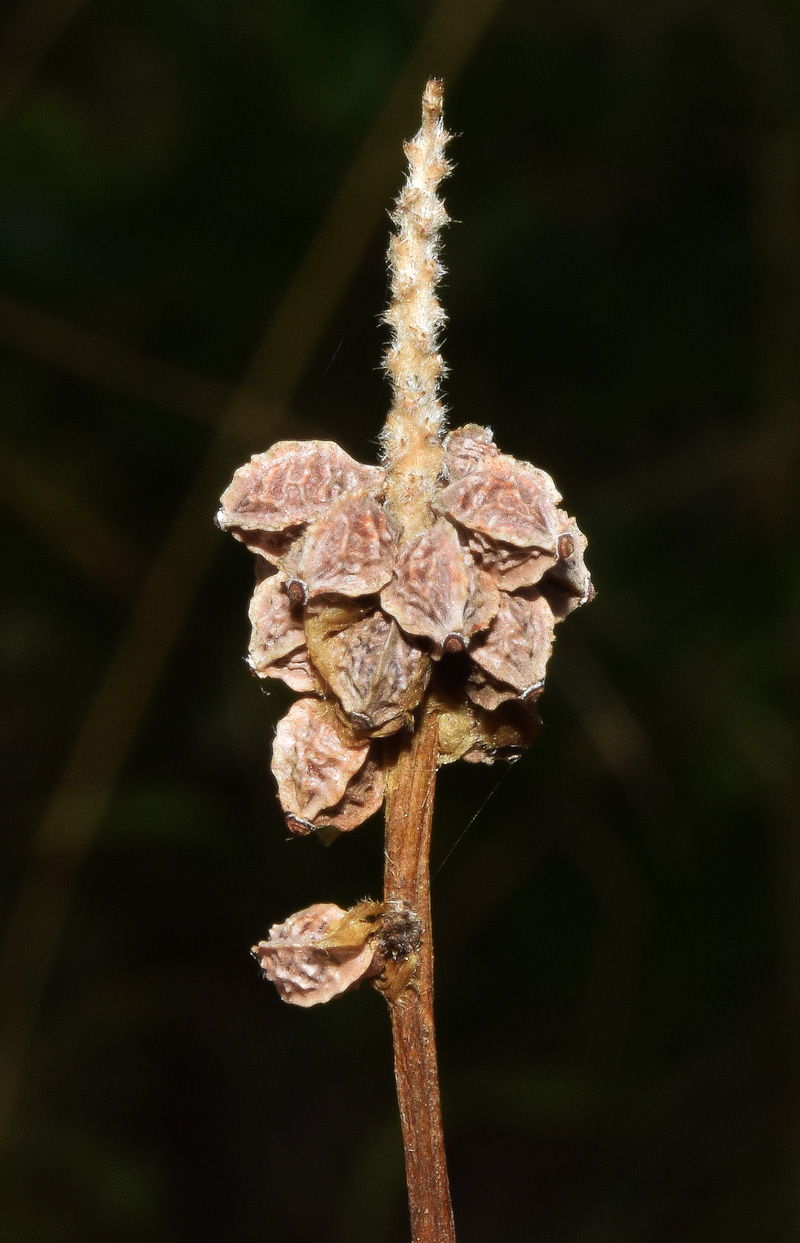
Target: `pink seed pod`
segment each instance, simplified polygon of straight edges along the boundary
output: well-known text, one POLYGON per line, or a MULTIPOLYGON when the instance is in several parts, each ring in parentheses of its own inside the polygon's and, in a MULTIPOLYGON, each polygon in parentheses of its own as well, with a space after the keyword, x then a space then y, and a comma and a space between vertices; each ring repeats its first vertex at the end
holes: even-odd
POLYGON ((560 511, 559 516, 560 532, 558 542, 559 559, 556 565, 541 582, 541 590, 547 595, 557 621, 561 620, 576 608, 593 599, 594 591, 589 573, 584 561, 584 555, 588 542, 573 518, 560 511))
POLYGON ((252 947, 251 953, 259 963, 266 977, 274 983, 281 998, 291 1004, 308 1007, 324 1003, 354 987, 373 973, 377 949, 370 938, 352 947, 320 946, 320 942, 335 939, 335 930, 348 914, 334 903, 318 903, 296 913, 283 922, 270 927, 269 938, 252 947))
POLYGON ((558 531, 557 507, 560 496, 551 478, 544 472, 504 454, 481 461, 471 472, 444 489, 437 500, 437 508, 468 531, 474 531, 492 540, 522 548, 536 548, 555 557, 558 531))
POLYGON ((498 682, 488 674, 474 664, 470 669, 466 681, 465 687, 467 696, 471 703, 490 712, 495 711, 504 704, 519 697, 518 692, 509 686, 498 682))
MULTIPOLYGON (((225 526, 226 530, 258 557, 257 568, 266 562, 269 567, 280 567, 288 578, 293 577, 302 552, 305 527, 295 526, 281 532, 262 531, 257 529, 246 529, 236 526, 225 526)), ((217 518, 218 525, 223 525, 218 513, 217 518)))
POLYGON ((385 737, 410 724, 412 713, 421 700, 430 678, 430 662, 425 653, 407 641, 394 621, 378 609, 364 614, 363 608, 345 605, 309 610, 306 617, 306 633, 316 669, 336 696, 343 711, 358 731, 374 737, 385 737))
POLYGON ((509 592, 536 585, 558 562, 558 554, 544 551, 540 548, 522 548, 506 544, 475 531, 465 532, 468 547, 475 560, 502 591, 509 592))
POLYGON ((555 620, 548 601, 533 588, 528 595, 502 595, 502 603, 490 630, 483 640, 475 645, 471 653, 473 661, 496 681, 512 687, 519 695, 530 696, 540 689, 545 679, 546 668, 552 649, 555 620))
POLYGON ((306 584, 309 597, 332 594, 355 598, 376 593, 391 580, 396 553, 395 539, 390 531, 383 509, 366 491, 345 493, 337 498, 309 528, 299 574, 306 584))
POLYGON ((500 604, 499 593, 489 577, 480 571, 461 546, 456 531, 450 523, 441 518, 404 548, 398 557, 393 580, 381 594, 382 605, 408 634, 429 639, 434 646, 434 657, 448 651, 465 650, 472 636, 489 626, 500 604))
POLYGON ((318 689, 318 682, 309 661, 303 624, 290 600, 285 574, 277 573, 262 580, 257 585, 249 607, 251 629, 248 662, 254 673, 261 678, 272 677, 282 679, 295 691, 308 692, 318 689))
POLYGON ((323 825, 345 829, 353 828, 379 808, 383 799, 382 775, 376 765, 364 774, 370 744, 368 740, 359 738, 341 721, 332 704, 315 698, 308 697, 297 700, 278 724, 273 747, 272 771, 277 782, 279 799, 291 830, 303 834, 323 825))
POLYGON ((371 752, 363 767, 348 784, 344 795, 338 803, 318 817, 317 825, 321 828, 337 831, 332 836, 354 829, 381 809, 385 795, 385 775, 383 767, 379 760, 371 752))
POLYGON ((386 483, 383 469, 358 463, 333 441, 280 441, 264 453, 254 455, 247 464, 236 471, 231 483, 222 496, 216 522, 225 529, 236 528, 242 531, 283 532, 291 527, 305 524, 319 517, 335 498, 350 490, 364 490, 380 495, 386 483))

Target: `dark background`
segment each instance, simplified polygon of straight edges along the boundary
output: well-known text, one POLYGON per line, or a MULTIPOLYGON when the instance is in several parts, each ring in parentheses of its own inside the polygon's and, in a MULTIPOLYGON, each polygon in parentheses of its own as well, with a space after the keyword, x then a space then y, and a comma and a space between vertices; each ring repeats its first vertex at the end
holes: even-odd
POLYGON ((798 1238, 797 1076, 800 1005, 800 749, 792 715, 797 679, 797 482, 800 309, 800 12, 789 0, 448 0, 434 7, 417 0, 17 0, 0 25, 0 367, 4 570, 0 627, 4 803, 10 807, 3 885, 2 1237, 10 1243, 357 1243, 402 1243, 408 1232, 385 1003, 369 989, 307 1013, 280 1004, 247 955, 272 922, 315 900, 351 901, 380 892, 381 828, 377 819, 326 849, 314 840, 286 841, 268 769, 269 738, 289 696, 254 682, 244 666, 251 556, 212 527, 216 501, 234 466, 279 437, 325 435, 370 461, 389 396, 380 371, 388 206, 402 179, 401 137, 414 133, 425 75, 443 74, 456 170, 447 187, 447 387, 453 422, 491 423, 502 448, 551 471, 588 537, 598 599, 561 626, 536 747, 511 769, 453 766, 440 779, 434 850, 436 867, 492 795, 434 882, 440 1061, 460 1243, 783 1243, 798 1238))

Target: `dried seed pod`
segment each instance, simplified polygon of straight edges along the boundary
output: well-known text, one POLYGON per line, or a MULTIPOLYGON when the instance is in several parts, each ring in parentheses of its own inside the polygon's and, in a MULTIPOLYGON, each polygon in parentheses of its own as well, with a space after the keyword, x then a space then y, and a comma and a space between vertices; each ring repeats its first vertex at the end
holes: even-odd
POLYGON ((536 591, 527 595, 503 595, 500 608, 487 635, 472 648, 471 655, 475 664, 497 681, 512 687, 521 695, 534 695, 545 679, 547 661, 551 653, 555 620, 547 600, 536 591))
POLYGON ((273 669, 276 663, 301 649, 305 652, 306 642, 302 620, 292 607, 287 590, 287 580, 283 574, 278 573, 265 578, 257 584, 249 606, 249 617, 251 624, 251 636, 248 661, 251 669, 260 677, 282 676, 273 669))
MULTIPOLYGON (((257 556, 259 565, 265 563, 274 567, 282 566, 288 559, 297 558, 297 552, 302 546, 303 527, 295 526, 281 532, 250 530, 234 526, 226 528, 236 539, 245 544, 247 548, 257 556)), ((218 513, 217 518, 219 525, 223 525, 220 521, 218 513)), ((287 576, 291 576, 290 570, 287 576)))
POLYGON ((537 711, 531 702, 512 701, 502 705, 495 711, 489 712, 475 709, 475 737, 473 745, 461 755, 465 761, 475 763, 492 763, 498 760, 512 761, 520 757, 534 741, 539 732, 540 720, 537 711))
POLYGON ((467 532, 467 544, 476 561, 501 590, 508 592, 536 585, 547 572, 557 565, 558 559, 557 553, 549 553, 538 548, 521 548, 505 544, 475 532, 467 532))
POLYGON ((464 608, 464 619, 461 633, 468 642, 491 626, 501 604, 502 596, 490 575, 470 563, 468 566, 470 574, 470 588, 464 608))
POLYGON ((258 675, 273 677, 281 680, 294 691, 303 694, 314 693, 318 695, 321 691, 321 684, 311 663, 307 649, 304 647, 277 661, 263 674, 258 675))
POLYGON ((349 914, 333 903, 318 903, 292 915, 285 922, 271 926, 268 939, 252 947, 251 953, 259 963, 266 977, 274 983, 281 998, 288 1003, 308 1007, 326 1002, 354 987, 373 973, 376 950, 372 937, 367 937, 351 947, 335 945, 335 933, 349 914))
POLYGON ((465 687, 467 695, 472 703, 488 711, 494 711, 510 700, 519 698, 518 692, 511 687, 500 683, 474 665, 470 670, 466 680, 465 687))
POLYGON ((439 764, 447 764, 463 758, 470 762, 491 763, 498 759, 515 759, 531 744, 538 732, 539 718, 533 704, 516 701, 502 704, 496 711, 485 711, 466 702, 463 697, 438 694, 431 699, 431 708, 437 715, 439 730, 439 764))
POLYGON ((305 524, 319 516, 336 497, 349 490, 367 490, 373 494, 380 494, 385 486, 385 473, 382 468, 363 465, 353 459, 333 441, 280 441, 264 453, 254 455, 247 464, 236 471, 231 483, 222 496, 216 522, 225 529, 235 528, 241 531, 282 532, 290 527, 305 524))
POLYGON ((540 590, 547 597, 557 621, 562 619, 570 612, 581 605, 590 601, 594 593, 589 573, 583 558, 588 542, 573 519, 560 512, 560 533, 558 541, 559 559, 553 568, 545 575, 540 584, 540 590))
POLYGON ((451 481, 459 480, 489 459, 497 456, 498 452, 491 429, 482 427, 476 424, 469 424, 452 430, 444 439, 445 463, 451 481))
POLYGON ((394 733, 410 722, 411 714, 420 702, 430 676, 430 662, 425 654, 405 640, 395 622, 378 610, 364 615, 362 608, 332 607, 310 608, 306 616, 306 631, 315 666, 339 701, 343 710, 358 731, 381 737, 394 733))
POLYGON ((385 793, 385 774, 382 766, 377 758, 369 755, 363 767, 348 783, 344 796, 336 805, 320 814, 315 827, 335 829, 341 832, 350 831, 365 822, 369 817, 378 812, 383 804, 385 793))
POLYGON ((557 506, 560 497, 551 478, 543 471, 504 455, 499 455, 483 462, 462 478, 453 483, 440 494, 437 505, 438 509, 467 530, 477 532, 492 540, 522 548, 538 548, 555 556, 558 531, 557 506))
POLYGON ((363 767, 369 750, 369 741, 358 739, 339 719, 332 704, 308 697, 297 700, 278 724, 273 747, 272 770, 278 785, 278 795, 291 829, 298 832, 309 832, 319 823, 331 823, 324 814, 342 802, 350 783, 363 767))
POLYGON ((365 491, 346 493, 334 500, 309 528, 301 568, 297 573, 307 585, 309 597, 332 593, 352 597, 375 594, 391 580, 396 551, 395 542, 382 509, 365 491))
POLYGON ((429 639, 434 645, 436 656, 443 651, 463 650, 474 635, 489 626, 499 606, 499 594, 488 576, 480 572, 461 547, 456 532, 449 522, 441 518, 402 550, 395 566, 395 577, 381 594, 381 603, 407 633, 429 639))

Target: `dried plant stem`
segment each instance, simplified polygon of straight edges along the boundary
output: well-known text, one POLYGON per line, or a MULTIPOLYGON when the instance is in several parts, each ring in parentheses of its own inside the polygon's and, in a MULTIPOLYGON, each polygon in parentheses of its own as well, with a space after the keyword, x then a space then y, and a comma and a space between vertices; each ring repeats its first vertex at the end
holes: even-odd
POLYGON ((416 730, 401 749, 389 776, 386 808, 385 869, 385 900, 400 899, 410 904, 422 923, 422 942, 418 971, 413 983, 392 1007, 395 1073, 405 1152, 406 1172, 413 1243, 456 1243, 443 1139, 433 1009, 433 953, 431 929, 429 855, 438 750, 438 720, 435 712, 424 712, 416 730))

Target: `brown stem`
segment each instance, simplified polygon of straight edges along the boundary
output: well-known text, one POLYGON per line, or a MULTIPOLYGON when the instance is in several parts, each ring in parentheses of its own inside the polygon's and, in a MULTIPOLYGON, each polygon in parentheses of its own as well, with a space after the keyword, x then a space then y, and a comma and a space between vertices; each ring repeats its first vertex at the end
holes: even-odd
POLYGON ((395 1073, 405 1152, 406 1174, 413 1243, 456 1243, 443 1138, 433 1010, 433 952, 431 928, 429 854, 438 750, 438 716, 432 711, 425 712, 415 732, 400 752, 389 776, 386 810, 385 867, 385 900, 396 899, 407 901, 422 923, 422 939, 417 976, 392 1008, 395 1073))

